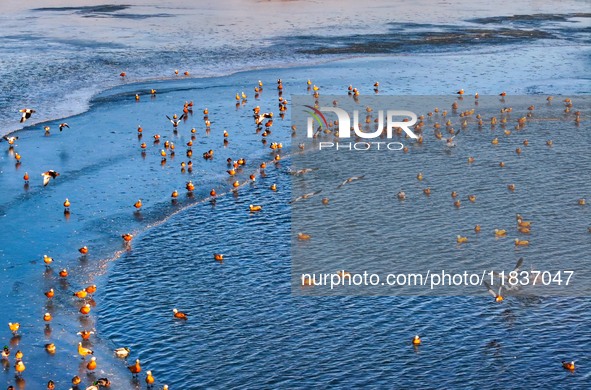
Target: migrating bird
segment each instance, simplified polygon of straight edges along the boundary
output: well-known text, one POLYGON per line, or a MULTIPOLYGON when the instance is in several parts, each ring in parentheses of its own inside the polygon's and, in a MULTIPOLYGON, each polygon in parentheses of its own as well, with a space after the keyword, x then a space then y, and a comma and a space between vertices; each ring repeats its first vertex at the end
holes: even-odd
POLYGON ((313 192, 302 195, 297 197, 288 203, 291 204, 292 204, 301 200, 309 199, 310 198, 322 192, 322 190, 318 190, 318 191, 313 192))
POLYGON ((287 172, 291 175, 300 176, 310 172, 318 170, 320 168, 302 168, 304 169, 300 169, 294 170, 290 169, 289 168, 287 172))
POLYGON ((34 109, 25 108, 18 111, 22 113, 22 116, 20 120, 21 123, 25 122, 26 120, 30 118, 32 114, 36 112, 34 109))
POLYGON ((53 170, 49 170, 41 174, 42 177, 43 175, 43 185, 46 186, 49 184, 50 179, 54 179, 61 174, 53 170))
POLYGON ((499 303, 502 302, 504 298, 503 297, 501 294, 501 291, 503 287, 502 284, 497 292, 496 293, 486 281, 483 281, 488 291, 495 299, 495 301, 499 303))
POLYGON ((170 118, 167 114, 166 116, 169 121, 174 125, 172 126, 176 128, 183 119, 185 116, 185 114, 183 114, 177 119, 176 113, 174 116, 173 114, 173 118, 170 118))
POLYGON ((2 138, 7 141, 9 145, 14 145, 15 141, 20 137, 16 136, 8 136, 6 135, 2 137, 2 138))
POLYGON ((348 178, 339 185, 338 184, 337 189, 339 189, 345 185, 350 183, 364 178, 365 176, 366 175, 363 175, 359 176, 355 176, 348 178))
POLYGON ((446 139, 446 146, 449 147, 455 147, 456 145, 456 143, 454 141, 455 137, 460 134, 460 131, 462 130, 458 130, 456 134, 451 137, 446 139))
MULTIPOLYGON (((509 290, 514 290, 519 288, 519 284, 512 285, 509 281, 511 275, 512 274, 508 273, 504 275, 502 285, 505 285, 506 289, 509 290)), ((519 258, 512 272, 516 273, 512 275, 518 275, 519 271, 522 266, 524 261, 524 257, 520 257, 522 258, 519 258)), ((503 276, 501 274, 495 273, 495 277, 496 276, 500 278, 503 276)))
POLYGON ((68 124, 64 122, 64 123, 59 124, 59 128, 60 132, 62 131, 64 127, 70 128, 68 124))

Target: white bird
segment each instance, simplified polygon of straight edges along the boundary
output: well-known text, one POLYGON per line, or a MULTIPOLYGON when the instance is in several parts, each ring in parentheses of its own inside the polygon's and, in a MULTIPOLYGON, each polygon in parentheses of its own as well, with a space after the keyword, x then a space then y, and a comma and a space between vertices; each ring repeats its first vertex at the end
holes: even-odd
POLYGON ((351 182, 359 180, 364 178, 365 176, 366 175, 362 175, 360 176, 354 176, 349 178, 344 181, 338 186, 337 185, 337 189, 339 189, 345 185, 351 183, 351 182))

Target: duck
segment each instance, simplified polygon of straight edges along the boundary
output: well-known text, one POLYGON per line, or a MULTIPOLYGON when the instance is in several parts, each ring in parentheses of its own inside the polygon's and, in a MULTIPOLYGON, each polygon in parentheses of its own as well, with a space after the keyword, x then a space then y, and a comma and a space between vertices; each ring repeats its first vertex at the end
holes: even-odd
POLYGON ((20 360, 16 362, 14 367, 17 374, 19 376, 24 372, 26 368, 24 364, 21 360, 20 360))
POLYGON ((10 349, 5 345, 1 353, 1 357, 3 360, 7 360, 10 356, 10 349))
POLYGON ((400 200, 404 200, 406 199, 406 195, 404 191, 399 191, 397 194, 397 198, 400 200))
POLYGON ((584 206, 585 204, 586 206, 586 200, 584 198, 580 198, 578 201, 578 205, 584 206))
POLYGON ((527 246, 529 245, 529 241, 527 240, 520 240, 516 238, 514 241, 516 247, 517 246, 527 246))
POLYGON ((141 199, 137 199, 139 200, 134 203, 134 207, 139 210, 140 208, 141 210, 141 208, 143 204, 142 205, 142 201, 141 199))
POLYGON ((145 381, 148 387, 150 387, 154 384, 155 380, 153 376, 151 371, 147 371, 145 381))
POLYGON ((59 273, 59 276, 63 278, 66 278, 68 275, 68 271, 66 269, 62 269, 59 273))
POLYGON ((329 198, 327 197, 323 197, 321 201, 323 205, 328 205, 329 203, 329 198))
POLYGON ((24 182, 25 180, 25 184, 28 184, 29 180, 29 176, 28 172, 25 172, 24 176, 23 177, 24 182))
POLYGON ((506 230, 502 229, 495 229, 494 232, 496 237, 502 237, 506 236, 506 230))
POLYGON ((89 362, 88 362, 86 366, 88 371, 92 371, 91 372, 95 370, 97 366, 96 359, 97 358, 93 356, 89 362))
POLYGON ((54 294, 54 290, 52 287, 51 289, 45 292, 44 295, 49 299, 53 298, 55 293, 54 294))
POLYGON ((83 347, 82 344, 82 342, 79 342, 77 351, 79 355, 83 357, 83 358, 89 355, 93 355, 95 353, 91 349, 83 347))
POLYGON ((501 286, 498 291, 499 292, 495 292, 488 283, 487 281, 483 280, 483 282, 489 293, 495 298, 495 302, 499 303, 503 301, 505 299, 504 298, 501 294, 502 288, 502 284, 501 286))
POLYGON ((21 350, 17 350, 15 353, 15 359, 18 360, 22 360, 22 359, 24 355, 22 351, 21 350))
POLYGON ((75 296, 80 299, 82 299, 86 298, 87 294, 88 294, 86 290, 84 289, 79 291, 78 291, 74 293, 73 292, 73 296, 75 296))
POLYGON ((249 205, 249 211, 253 212, 257 212, 262 210, 262 206, 260 205, 251 205, 253 204, 249 205))
POLYGON ((416 346, 421 344, 421 340, 419 336, 420 335, 415 335, 412 341, 412 344, 416 346))
POLYGON ((45 313, 43 317, 43 319, 45 322, 49 322, 52 321, 52 317, 50 313, 45 313))
POLYGON ((97 286, 95 285, 90 285, 86 287, 85 290, 88 294, 94 294, 97 290, 97 286))
POLYGON ((173 316, 176 318, 180 319, 187 320, 188 318, 186 314, 186 313, 180 311, 175 308, 173 308, 173 316))
POLYGON ((16 136, 10 136, 4 135, 2 138, 7 141, 9 145, 14 145, 16 140, 20 137, 16 136))
POLYGON ((133 234, 127 233, 126 233, 121 236, 125 242, 130 242, 133 238, 134 237, 133 234))
POLYGON ((186 187, 187 191, 191 192, 194 191, 195 187, 193 183, 190 181, 186 183, 186 187))
POLYGON ((475 224, 474 230, 477 234, 478 233, 481 231, 481 226, 477 224, 476 226, 475 224))
POLYGON ((141 372, 140 360, 138 359, 136 359, 135 364, 130 366, 128 366, 128 370, 135 376, 141 372))
POLYGON ((232 185, 234 188, 238 188, 240 186, 240 182, 237 180, 233 182, 232 185))
POLYGON ((68 198, 66 198, 63 204, 63 205, 66 210, 68 210, 71 204, 71 203, 68 198))
POLYGON ((427 188, 423 189, 423 193, 428 196, 431 194, 431 190, 428 186, 427 188))
POLYGON ((111 383, 109 379, 105 377, 97 379, 94 383, 94 385, 101 387, 110 387, 111 385, 111 383))
POLYGON ((464 236, 458 235, 457 234, 457 239, 456 239, 458 244, 466 243, 468 242, 468 238, 464 236))
POLYGON ((79 312, 84 315, 88 315, 90 313, 91 309, 91 308, 90 304, 85 304, 80 308, 79 312))
POLYGON ((82 253, 80 254, 84 255, 88 254, 89 251, 87 246, 84 246, 78 249, 79 253, 82 253))
POLYGON ((493 145, 497 145, 499 143, 498 138, 495 137, 491 142, 493 145))
POLYGON ((509 191, 515 191, 515 184, 509 184, 507 187, 509 191))
POLYGON ((469 195, 468 198, 470 202, 474 203, 476 200, 476 195, 469 195))
POLYGON ((531 226, 531 222, 529 221, 525 221, 521 218, 517 218, 517 221, 518 227, 523 227, 530 228, 531 226))
POLYGON ((173 198, 177 198, 178 196, 179 195, 177 190, 175 190, 171 193, 171 197, 173 198))
POLYGON ((54 343, 48 343, 50 344, 45 344, 45 348, 48 353, 53 354, 56 352, 56 347, 54 343))
POLYGON ((114 350, 115 354, 118 358, 127 358, 130 352, 130 348, 126 347, 121 347, 114 350))
POLYGON ((43 255, 43 259, 46 266, 48 266, 53 262, 53 258, 46 255, 43 255))
POLYGON ((43 185, 46 186, 49 184, 50 179, 54 179, 58 177, 60 174, 57 172, 53 170, 49 170, 45 172, 40 175, 43 176, 43 185))
POLYGON ((297 234, 298 239, 301 240, 308 240, 312 237, 311 236, 310 234, 303 233, 301 232, 297 234))
POLYGON ((454 205, 456 208, 460 208, 461 206, 461 201, 458 199, 454 201, 454 205))
POLYGON ((81 379, 78 375, 74 376, 71 380, 71 382, 73 386, 77 386, 81 383, 81 379))
POLYGON ((214 260, 219 261, 220 261, 220 262, 224 260, 224 255, 219 253, 215 253, 213 254, 214 260))
POLYGON ((575 370, 575 361, 569 361, 571 362, 563 361, 562 362, 562 366, 563 368, 568 370, 573 371, 575 370))
POLYGON ((470 164, 474 162, 475 160, 475 158, 471 156, 469 157, 468 158, 468 163, 470 163, 470 164))
POLYGON ((20 327, 20 323, 16 322, 17 323, 13 323, 9 322, 8 325, 8 326, 10 330, 13 334, 14 335, 16 335, 20 327))
POLYGON ((423 180, 423 176, 422 172, 419 172, 417 175, 417 180, 421 181, 423 180))
POLYGON ((87 340, 91 337, 90 336, 94 334, 94 332, 92 331, 83 330, 81 331, 76 333, 76 335, 80 335, 83 340, 87 340))
POLYGON ((21 120, 20 118, 20 123, 22 123, 24 122, 31 117, 32 114, 36 112, 34 109, 26 108, 22 108, 24 109, 20 109, 19 112, 22 113, 21 120))
POLYGON ((458 194, 456 191, 452 191, 451 193, 451 197, 454 198, 455 198, 459 195, 458 194))
POLYGON ((269 190, 276 191, 277 191, 277 186, 274 182, 269 188, 271 189, 269 190))

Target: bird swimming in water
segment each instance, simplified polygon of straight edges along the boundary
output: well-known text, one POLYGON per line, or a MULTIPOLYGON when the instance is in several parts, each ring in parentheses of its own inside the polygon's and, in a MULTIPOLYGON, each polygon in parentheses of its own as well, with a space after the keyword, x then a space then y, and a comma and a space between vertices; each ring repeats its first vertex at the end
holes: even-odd
POLYGON ((187 320, 188 318, 186 314, 186 313, 180 311, 175 308, 171 311, 173 311, 173 316, 176 318, 180 319, 187 320))
POLYGON ((569 361, 571 362, 563 361, 562 362, 562 367, 568 370, 573 371, 575 370, 575 361, 569 361))

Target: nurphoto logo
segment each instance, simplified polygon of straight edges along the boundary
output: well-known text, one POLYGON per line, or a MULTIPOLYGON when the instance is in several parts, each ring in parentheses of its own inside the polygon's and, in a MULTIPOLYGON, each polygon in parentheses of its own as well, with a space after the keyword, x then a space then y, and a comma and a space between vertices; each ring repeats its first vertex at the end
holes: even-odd
MULTIPOLYGON (((359 121, 359 110, 353 110, 353 126, 351 126, 351 118, 348 112, 342 108, 332 107, 321 107, 317 108, 309 105, 303 105, 310 110, 304 110, 305 113, 310 114, 307 118, 307 138, 316 138, 321 131, 329 128, 328 122, 324 113, 331 113, 336 114, 338 126, 338 140, 352 138, 352 130, 356 137, 364 139, 368 141, 380 137, 385 130, 387 139, 392 139, 393 135, 394 129, 400 129, 406 133, 409 138, 416 139, 420 138, 409 128, 417 122, 417 115, 411 111, 401 110, 387 110, 385 116, 383 110, 378 110, 377 121, 377 128, 373 131, 364 131, 361 127, 359 121), (318 128, 314 128, 314 122, 318 123, 318 128), (396 120, 400 118, 406 118, 402 120, 396 120)), ((367 150, 373 147, 377 147, 377 149, 400 150, 405 146, 399 142, 366 142, 319 142, 319 149, 337 148, 336 150, 344 149, 351 150, 367 150)))

